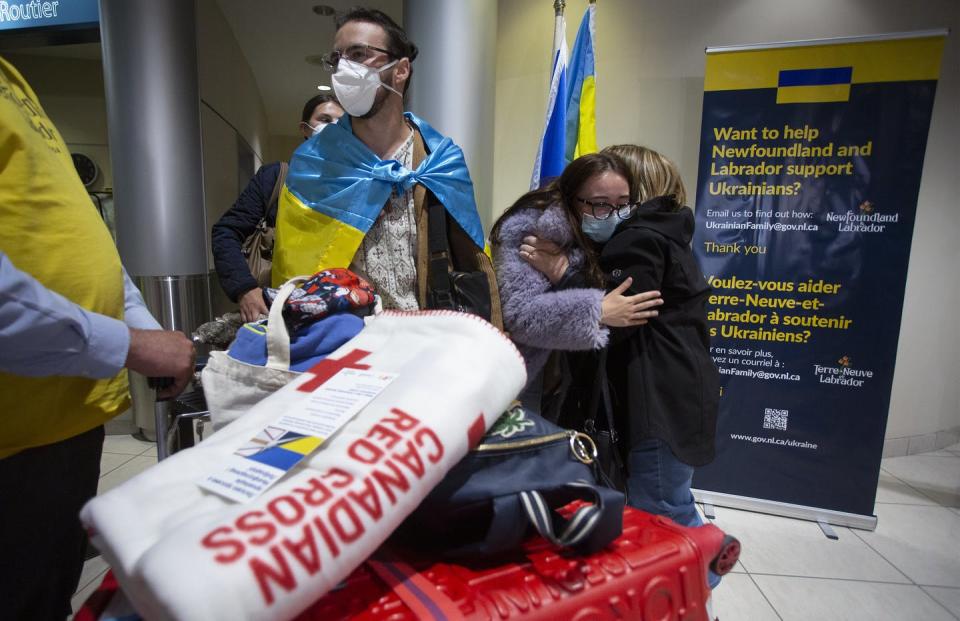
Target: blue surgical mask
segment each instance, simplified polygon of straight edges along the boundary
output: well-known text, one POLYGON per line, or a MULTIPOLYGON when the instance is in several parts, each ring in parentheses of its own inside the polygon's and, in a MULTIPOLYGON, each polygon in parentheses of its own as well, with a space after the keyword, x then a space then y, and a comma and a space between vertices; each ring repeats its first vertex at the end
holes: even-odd
POLYGON ((581 228, 585 235, 594 241, 600 243, 605 243, 611 238, 616 228, 620 221, 620 219, 613 215, 606 219, 598 219, 591 215, 584 213, 582 216, 582 221, 581 228))

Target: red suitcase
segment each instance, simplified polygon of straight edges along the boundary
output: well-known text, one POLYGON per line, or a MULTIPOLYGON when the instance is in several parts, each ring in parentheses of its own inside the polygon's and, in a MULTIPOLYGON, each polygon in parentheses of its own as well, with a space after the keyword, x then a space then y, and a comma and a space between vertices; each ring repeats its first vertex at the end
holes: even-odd
MULTIPOLYGON (((369 561, 353 573, 343 585, 321 599, 299 617, 297 621, 331 621, 350 618, 362 621, 407 621, 427 619, 507 621, 512 619, 598 621, 621 619, 645 621, 702 621, 708 618, 704 605, 709 592, 705 582, 707 566, 722 575, 730 571, 739 557, 740 544, 711 524, 698 528, 683 528, 664 518, 629 508, 625 509, 623 534, 603 552, 585 558, 558 554, 552 546, 540 538, 531 539, 524 547, 518 561, 500 566, 461 566, 442 563, 369 561)), ((121 595, 111 572, 74 617, 75 621, 139 619, 121 595)))
POLYGON ((471 621, 548 620, 601 621, 619 619, 650 621, 707 621, 705 602, 710 593, 705 580, 708 566, 721 575, 731 570, 739 555, 739 543, 711 524, 698 528, 684 528, 667 519, 629 508, 625 509, 623 534, 606 550, 586 558, 560 554, 545 540, 535 537, 525 544, 518 561, 498 566, 466 566, 426 562, 369 562, 354 572, 340 588, 326 595, 300 616, 297 621, 326 621, 349 619, 360 621, 413 621, 419 619, 462 619, 471 621))

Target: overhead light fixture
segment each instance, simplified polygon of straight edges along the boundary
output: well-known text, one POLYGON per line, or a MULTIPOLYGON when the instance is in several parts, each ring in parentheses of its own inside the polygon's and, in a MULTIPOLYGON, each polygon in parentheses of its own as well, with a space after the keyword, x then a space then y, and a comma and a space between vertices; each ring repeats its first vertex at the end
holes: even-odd
POLYGON ((331 87, 327 85, 318 85, 317 88, 321 91, 330 91, 331 89, 331 87))
POLYGON ((316 5, 312 7, 313 12, 319 15, 324 17, 331 16, 335 14, 335 9, 328 5, 316 5))

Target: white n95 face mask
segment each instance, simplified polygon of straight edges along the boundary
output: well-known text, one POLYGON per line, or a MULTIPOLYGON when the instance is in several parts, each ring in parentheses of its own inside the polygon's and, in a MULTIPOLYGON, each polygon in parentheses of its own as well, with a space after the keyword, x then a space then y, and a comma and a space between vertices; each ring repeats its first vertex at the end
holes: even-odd
POLYGON ((371 67, 345 59, 339 59, 337 70, 332 76, 331 81, 335 93, 341 105, 348 114, 355 117, 360 117, 369 112, 373 105, 378 88, 382 86, 402 96, 399 92, 381 81, 379 73, 397 64, 397 59, 379 68, 371 67))

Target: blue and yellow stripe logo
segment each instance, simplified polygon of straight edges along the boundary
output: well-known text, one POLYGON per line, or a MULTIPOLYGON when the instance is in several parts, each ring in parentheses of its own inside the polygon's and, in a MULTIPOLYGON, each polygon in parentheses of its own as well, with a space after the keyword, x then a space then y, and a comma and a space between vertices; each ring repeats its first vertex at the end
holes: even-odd
POLYGON ((849 100, 853 71, 853 67, 836 67, 834 68, 824 68, 781 70, 779 74, 776 104, 831 102, 844 102, 849 100))
POLYGON ((707 51, 704 91, 776 89, 778 103, 848 101, 851 85, 891 82, 932 81, 938 80, 945 39, 941 34, 911 38, 793 46, 707 51))

